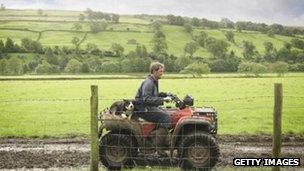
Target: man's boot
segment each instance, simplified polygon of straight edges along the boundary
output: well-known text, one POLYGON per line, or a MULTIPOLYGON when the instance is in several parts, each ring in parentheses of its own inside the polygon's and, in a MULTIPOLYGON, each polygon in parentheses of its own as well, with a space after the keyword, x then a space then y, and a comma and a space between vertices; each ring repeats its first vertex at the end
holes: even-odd
POLYGON ((155 143, 157 152, 160 156, 164 157, 168 157, 168 156, 165 152, 164 150, 169 146, 169 142, 168 133, 167 129, 163 128, 164 127, 160 127, 156 130, 155 131, 155 143))

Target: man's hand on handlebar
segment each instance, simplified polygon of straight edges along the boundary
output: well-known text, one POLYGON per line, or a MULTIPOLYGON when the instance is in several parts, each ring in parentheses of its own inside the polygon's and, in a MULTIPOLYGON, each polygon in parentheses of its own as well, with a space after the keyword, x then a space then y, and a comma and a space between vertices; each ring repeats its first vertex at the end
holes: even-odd
POLYGON ((172 97, 170 96, 168 96, 162 99, 166 102, 171 102, 172 101, 172 97))

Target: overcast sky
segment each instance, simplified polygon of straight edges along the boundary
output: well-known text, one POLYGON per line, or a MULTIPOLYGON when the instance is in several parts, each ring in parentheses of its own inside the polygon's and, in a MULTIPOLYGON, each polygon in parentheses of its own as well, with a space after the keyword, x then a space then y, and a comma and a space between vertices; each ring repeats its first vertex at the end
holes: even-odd
POLYGON ((20 9, 49 9, 72 10, 84 10, 88 8, 105 12, 123 14, 156 14, 165 15, 170 14, 193 17, 204 18, 218 21, 223 17, 231 19, 233 21, 244 21, 263 22, 269 24, 277 23, 285 25, 304 26, 304 0, 0 0, 7 8, 20 9))

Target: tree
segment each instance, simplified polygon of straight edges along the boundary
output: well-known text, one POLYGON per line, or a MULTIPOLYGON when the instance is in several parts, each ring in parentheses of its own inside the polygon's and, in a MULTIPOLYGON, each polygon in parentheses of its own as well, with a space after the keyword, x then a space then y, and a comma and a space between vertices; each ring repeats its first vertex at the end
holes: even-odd
POLYGON ((172 25, 180 25, 180 26, 184 25, 185 21, 185 19, 183 17, 179 16, 175 16, 171 14, 170 15, 166 15, 168 16, 166 17, 169 24, 172 25))
POLYGON ((92 33, 98 33, 98 32, 106 30, 107 26, 107 22, 106 21, 102 21, 98 23, 99 22, 92 22, 91 20, 90 25, 90 29, 92 33))
POLYGON ((235 43, 234 42, 234 33, 231 31, 227 31, 225 34, 226 37, 228 41, 235 43))
POLYGON ((135 50, 135 56, 137 57, 144 58, 148 57, 148 53, 146 48, 145 45, 137 45, 136 49, 135 50))
POLYGON ((8 60, 7 67, 8 73, 11 75, 21 75, 23 72, 22 62, 18 57, 14 56, 12 57, 8 60))
POLYGON ((190 42, 186 44, 184 48, 185 53, 187 54, 187 53, 192 57, 194 53, 198 50, 198 46, 196 42, 190 42))
POLYGON ((37 66, 38 66, 39 62, 40 61, 34 59, 32 60, 28 63, 28 67, 29 71, 34 71, 37 66))
POLYGON ((304 41, 297 38, 295 38, 291 40, 292 47, 293 46, 297 48, 302 49, 304 50, 304 41))
POLYGON ((39 74, 41 74, 50 73, 51 69, 51 65, 47 62, 44 61, 36 67, 36 71, 35 72, 39 74))
POLYGON ((201 22, 200 19, 199 19, 195 17, 193 19, 192 17, 191 23, 192 25, 197 27, 201 26, 201 22))
POLYGON ((272 43, 270 42, 265 42, 263 43, 265 50, 265 55, 264 57, 265 61, 269 62, 273 62, 277 60, 277 54, 276 54, 277 52, 275 48, 274 48, 272 43))
POLYGON ((40 42, 36 41, 32 41, 31 44, 32 51, 36 53, 42 53, 43 52, 43 48, 40 42))
POLYGON ((168 47, 166 42, 166 38, 164 33, 162 31, 158 30, 154 33, 154 35, 151 42, 153 43, 153 48, 152 48, 154 53, 158 54, 162 53, 166 53, 166 51, 168 47))
POLYGON ((89 58, 87 62, 89 66, 91 72, 97 72, 101 71, 102 62, 100 58, 96 56, 93 56, 89 58))
POLYGON ((202 26, 205 27, 212 29, 220 28, 219 27, 219 23, 215 21, 211 21, 204 18, 202 20, 202 26))
POLYGON ((212 72, 236 72, 238 69, 239 64, 241 60, 236 56, 235 55, 233 51, 231 51, 230 54, 226 54, 220 59, 216 59, 210 62, 210 67, 212 72))
POLYGON ((251 73, 255 75, 255 76, 259 76, 259 74, 264 73, 268 70, 267 69, 264 65, 258 63, 250 62, 243 62, 245 63, 241 63, 238 68, 238 72, 242 72, 246 74, 247 75, 251 73))
POLYGON ((185 31, 188 33, 192 33, 193 30, 192 25, 191 25, 188 23, 187 22, 184 26, 185 31))
POLYGON ((56 55, 55 56, 51 48, 47 48, 45 52, 45 57, 47 62, 50 64, 54 65, 58 65, 59 61, 58 63, 58 59, 56 55))
POLYGON ((187 73, 192 74, 193 77, 197 77, 195 76, 201 77, 201 74, 206 74, 210 73, 210 69, 208 65, 207 64, 193 63, 191 64, 186 67, 185 68, 185 69, 180 72, 183 73, 187 73))
POLYGON ((59 67, 60 70, 64 70, 64 69, 69 61, 70 60, 69 56, 65 54, 61 54, 58 59, 58 63, 59 67))
POLYGON ((243 30, 241 25, 239 24, 237 23, 239 22, 237 22, 235 27, 237 31, 238 32, 242 32, 242 30, 243 30))
POLYGON ((73 37, 71 41, 71 42, 75 47, 77 53, 78 53, 80 44, 80 39, 77 37, 73 37))
MULTIPOLYGON (((108 14, 104 14, 104 18, 106 21, 110 21, 111 20, 111 16, 108 14)), ((102 19, 102 18, 101 17, 101 19, 102 19)))
POLYGON ((5 52, 10 53, 15 51, 15 48, 13 40, 8 37, 7 38, 5 45, 5 52))
POLYGON ((1 38, 0 43, 0 56, 1 58, 1 54, 5 52, 5 46, 1 38))
POLYGON ((82 25, 79 23, 74 23, 72 29, 76 30, 77 31, 81 30, 82 29, 82 25))
POLYGON ((252 67, 252 72, 255 76, 259 76, 259 74, 267 72, 267 68, 263 65, 258 63, 254 63, 252 67))
POLYGON ((112 43, 111 50, 115 52, 115 54, 117 57, 121 57, 122 56, 124 51, 124 47, 117 43, 114 43, 113 45, 112 43))
POLYGON ((148 58, 140 58, 136 57, 131 59, 129 58, 127 58, 121 61, 121 71, 124 72, 142 72, 146 71, 149 66, 151 62, 148 58))
POLYGON ((101 68, 103 69, 100 71, 107 73, 114 73, 121 72, 121 67, 119 62, 107 62, 103 63, 101 68))
POLYGON ((79 73, 81 71, 82 67, 82 63, 77 60, 73 58, 73 59, 70 60, 67 65, 65 69, 66 72, 73 73, 79 73))
POLYGON ((36 73, 42 74, 49 73, 55 73, 59 72, 59 67, 54 65, 52 65, 45 61, 41 61, 43 62, 37 66, 36 69, 36 73))
POLYGON ((207 33, 206 33, 203 31, 201 31, 199 35, 194 37, 194 39, 201 47, 205 47, 205 44, 208 37, 207 33))
POLYGON ((274 48, 272 42, 265 42, 263 43, 265 50, 265 54, 269 54, 273 52, 274 50, 274 48))
POLYGON ((152 26, 152 30, 155 32, 159 30, 161 30, 162 26, 163 25, 159 22, 161 21, 155 21, 150 25, 152 26))
POLYGON ((108 25, 107 21, 102 20, 99 24, 100 24, 101 31, 107 30, 106 29, 108 25))
POLYGON ((28 52, 42 53, 43 49, 41 43, 37 41, 34 41, 28 38, 25 38, 21 39, 21 46, 28 52))
POLYGON ((247 41, 243 41, 243 55, 246 60, 253 61, 254 57, 255 53, 256 55, 255 48, 255 47, 252 42, 247 41))
POLYGON ((112 22, 117 23, 119 23, 119 20, 120 16, 116 14, 113 14, 112 17, 112 22))
POLYGON ((8 73, 8 68, 7 70, 8 65, 8 61, 5 59, 1 59, 0 62, 0 75, 7 75, 8 73))
POLYGON ((28 38, 25 38, 21 39, 21 46, 26 50, 29 52, 31 52, 32 49, 31 44, 32 40, 28 38))
POLYGON ((79 16, 78 20, 82 22, 83 20, 84 22, 85 18, 84 14, 79 14, 79 16))
POLYGON ((181 71, 182 70, 187 66, 192 63, 192 60, 188 57, 184 56, 180 56, 182 57, 177 58, 174 63, 175 66, 177 71, 181 71))
POLYGON ((229 28, 233 28, 234 27, 234 23, 230 20, 227 18, 222 18, 220 22, 223 26, 221 27, 229 28))
POLYGON ((267 31, 267 35, 272 38, 276 37, 275 36, 275 32, 271 29, 267 31))
POLYGON ((277 61, 277 62, 269 64, 269 70, 272 72, 277 73, 278 76, 283 76, 284 74, 284 73, 288 72, 288 64, 284 62, 280 61, 277 61))
POLYGON ((89 66, 87 62, 83 62, 85 63, 82 63, 81 70, 82 73, 89 73, 90 71, 90 70, 89 66))
POLYGON ((206 47, 207 51, 211 53, 212 54, 214 58, 220 58, 226 53, 228 49, 228 45, 229 45, 228 43, 222 40, 218 40, 214 38, 207 38, 206 41, 206 47))

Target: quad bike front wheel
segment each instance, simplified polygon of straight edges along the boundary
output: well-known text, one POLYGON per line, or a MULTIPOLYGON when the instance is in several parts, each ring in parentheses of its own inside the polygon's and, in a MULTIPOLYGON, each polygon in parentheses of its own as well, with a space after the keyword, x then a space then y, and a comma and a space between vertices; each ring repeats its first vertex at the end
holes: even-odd
POLYGON ((113 134, 109 133, 101 138, 100 141, 99 150, 100 160, 104 166, 111 170, 118 170, 124 167, 130 168, 134 167, 134 163, 133 158, 137 156, 136 155, 137 151, 132 142, 130 135, 125 135, 113 134))
POLYGON ((218 160, 219 156, 219 147, 214 138, 207 134, 203 133, 196 133, 194 134, 186 135, 186 136, 182 141, 178 150, 180 158, 180 167, 187 170, 189 169, 208 170, 215 166, 218 160))

